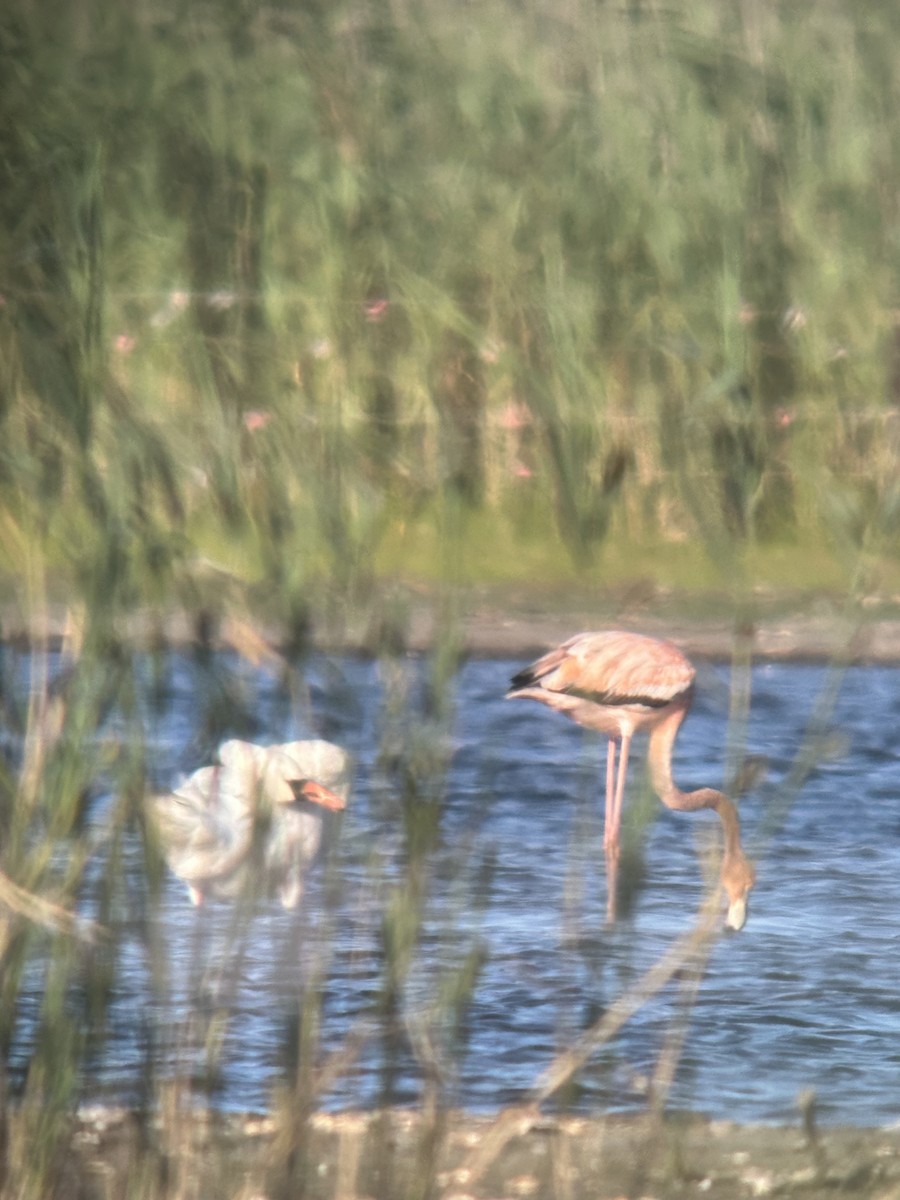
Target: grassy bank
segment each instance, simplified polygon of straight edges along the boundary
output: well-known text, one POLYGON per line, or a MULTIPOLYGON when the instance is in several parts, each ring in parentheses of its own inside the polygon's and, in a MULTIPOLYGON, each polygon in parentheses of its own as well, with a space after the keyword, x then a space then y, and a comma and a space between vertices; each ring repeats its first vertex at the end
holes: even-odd
POLYGON ((0 242, 5 574, 21 580, 25 554, 40 554, 64 593, 150 604, 201 589, 204 559, 266 585, 289 617, 312 587, 352 588, 383 572, 461 580, 650 576, 668 583, 893 588, 897 377, 895 320, 897 134, 893 127, 895 13, 887 2, 856 16, 831 3, 801 16, 782 6, 508 6, 494 0, 461 17, 453 6, 347 3, 250 11, 235 3, 204 4, 187 13, 84 2, 59 15, 54 4, 12 4, 3 19, 5 140, 0 242))

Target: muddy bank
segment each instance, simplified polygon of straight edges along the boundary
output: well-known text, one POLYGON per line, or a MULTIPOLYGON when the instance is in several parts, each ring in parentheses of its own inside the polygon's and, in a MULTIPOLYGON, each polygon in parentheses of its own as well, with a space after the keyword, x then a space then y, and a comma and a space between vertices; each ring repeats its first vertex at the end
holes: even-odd
POLYGON ((820 1196, 895 1197, 900 1194, 900 1130, 829 1129, 819 1132, 808 1122, 793 1128, 736 1125, 690 1117, 655 1122, 649 1118, 552 1119, 510 1110, 498 1119, 437 1112, 430 1117, 404 1111, 315 1114, 303 1123, 270 1117, 197 1114, 141 1121, 121 1109, 84 1110, 72 1128, 70 1152, 52 1193, 62 1200, 123 1196, 189 1196, 201 1200, 303 1196, 314 1200, 421 1197, 463 1198, 548 1197, 571 1200, 629 1197, 703 1197, 718 1200, 772 1196, 820 1196))
MULTIPOLYGON (((892 598, 874 597, 850 609, 845 598, 823 595, 761 594, 739 615, 728 597, 713 594, 689 595, 636 586, 617 590, 551 589, 527 591, 502 588, 472 588, 461 595, 457 613, 462 643, 467 651, 478 656, 516 657, 536 654, 574 634, 585 630, 622 629, 673 639, 693 658, 729 659, 739 638, 745 649, 760 659, 828 661, 838 657, 863 662, 900 662, 900 610, 892 598)), ((433 597, 419 596, 410 605, 410 641, 419 646, 432 645, 440 630, 442 610, 433 597)))
MULTIPOLYGON (((358 603, 311 604, 306 625, 289 636, 278 623, 267 618, 264 604, 244 595, 235 606, 162 615, 138 612, 120 618, 110 633, 132 644, 181 647, 203 642, 215 647, 230 647, 257 661, 274 660, 289 646, 334 652, 375 653, 384 648, 424 652, 449 634, 464 654, 482 657, 529 657, 585 629, 621 628, 674 639, 691 657, 723 660, 732 657, 737 637, 756 659, 900 663, 900 604, 895 597, 872 597, 851 609, 843 597, 774 594, 759 596, 740 618, 726 596, 665 594, 648 587, 599 592, 582 589, 528 590, 498 586, 440 590, 402 585, 377 589, 358 603)), ((14 609, 0 610, 0 639, 16 643, 58 643, 78 629, 66 607, 59 603, 38 619, 26 619, 14 609)))

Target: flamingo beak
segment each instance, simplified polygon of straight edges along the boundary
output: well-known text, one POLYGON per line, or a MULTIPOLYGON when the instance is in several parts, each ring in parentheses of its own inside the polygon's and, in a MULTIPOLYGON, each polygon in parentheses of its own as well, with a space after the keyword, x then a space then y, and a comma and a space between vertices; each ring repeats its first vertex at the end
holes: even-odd
POLYGON ((333 811, 342 811, 345 807, 345 800, 340 796, 316 781, 307 779, 305 780, 289 781, 296 800, 304 800, 316 804, 333 811))
POLYGON ((746 922, 747 912, 747 902, 746 897, 742 896, 732 900, 729 904, 728 910, 725 922, 725 928, 737 931, 741 930, 746 922))

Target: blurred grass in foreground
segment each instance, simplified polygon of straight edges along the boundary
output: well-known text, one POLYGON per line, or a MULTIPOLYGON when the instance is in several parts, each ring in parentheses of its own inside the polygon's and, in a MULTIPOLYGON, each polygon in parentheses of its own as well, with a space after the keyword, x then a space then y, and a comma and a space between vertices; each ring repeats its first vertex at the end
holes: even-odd
MULTIPOLYGON (((439 830, 457 616, 450 584, 558 582, 598 587, 631 580, 727 592, 743 628, 758 584, 834 591, 840 599, 896 591, 897 447, 900 347, 897 318, 900 17, 895 5, 657 4, 351 3, 165 5, 11 0, 0 14, 0 579, 10 618, 40 634, 56 605, 69 614, 61 664, 5 646, 4 731, 14 748, 0 778, 0 1046, 6 1056, 15 1038, 24 978, 41 971, 38 1045, 13 1117, 3 1119, 6 1194, 41 1197, 63 1188, 69 1123, 103 1026, 119 951, 116 930, 131 929, 158 968, 149 909, 161 867, 146 849, 150 899, 128 895, 119 866, 125 833, 140 833, 148 769, 134 651, 122 638, 123 618, 140 609, 151 632, 174 607, 195 615, 203 729, 210 739, 237 720, 236 688, 215 678, 211 633, 221 617, 248 658, 266 654, 245 618, 279 630, 286 676, 300 659, 316 618, 339 637, 351 612, 374 602, 375 639, 391 683, 384 735, 385 794, 403 837, 404 878, 381 892, 383 976, 377 1014, 387 1077, 430 886, 429 859, 439 830), (396 579, 435 582, 444 618, 421 711, 409 705, 402 674, 407 612, 389 589, 396 579), (92 920, 73 918, 99 850, 87 816, 98 791, 116 797, 104 826, 102 880, 91 882, 92 920)), ((442 1133, 443 1082, 479 967, 477 938, 432 986, 435 1017, 413 1040, 428 1087, 416 1194, 427 1195, 442 1133)), ((318 1061, 316 989, 298 1000, 292 1079, 281 1098, 280 1190, 307 1179, 305 1122, 336 1061, 318 1061)), ((162 1114, 132 1180, 136 1195, 194 1194, 180 1171, 180 1102, 152 1072, 155 1031, 148 1025, 147 1109, 162 1114)), ((224 1016, 197 1011, 214 1077, 224 1016)), ((790 781, 800 786, 815 739, 790 781)), ((732 701, 739 723, 749 698, 732 701)))

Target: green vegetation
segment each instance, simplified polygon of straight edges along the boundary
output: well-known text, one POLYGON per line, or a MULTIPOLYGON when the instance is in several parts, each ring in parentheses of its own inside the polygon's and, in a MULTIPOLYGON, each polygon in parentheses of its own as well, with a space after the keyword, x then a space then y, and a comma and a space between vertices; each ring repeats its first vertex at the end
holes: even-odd
MULTIPOLYGON (((231 641, 252 661, 261 651, 246 618, 278 630, 287 665, 305 649, 315 619, 340 634, 348 614, 374 597, 385 671, 398 670, 405 618, 393 581, 435 585, 448 636, 434 651, 425 735, 399 672, 385 693, 386 787, 398 804, 408 878, 378 898, 383 907, 384 980, 379 1009, 388 1042, 428 901, 428 862, 440 822, 449 685, 456 659, 453 585, 564 583, 590 589, 636 581, 693 592, 720 591, 744 614, 758 585, 859 596, 898 589, 900 330, 897 317, 900 12, 890 0, 812 5, 513 0, 280 0, 264 6, 231 0, 172 5, 104 0, 6 0, 0 16, 0 596, 10 620, 39 632, 57 606, 67 617, 62 679, 52 679, 47 657, 3 651, 4 727, 23 752, 0 776, 0 1051, 14 1042, 20 982, 37 960, 45 972, 39 1044, 8 1141, 4 1195, 51 1195, 62 1177, 68 1123, 116 968, 116 943, 72 921, 97 849, 85 819, 96 791, 113 796, 96 922, 105 931, 132 923, 152 959, 152 924, 117 872, 125 831, 142 831, 146 736, 123 619, 139 609, 151 631, 174 608, 196 617, 198 709, 210 743, 231 722, 237 688, 216 676, 208 633, 228 617, 231 641), (98 734, 113 706, 122 726, 115 746, 98 734)), ((304 1121, 317 1097, 317 996, 301 998, 283 1181, 303 1178, 304 1121)), ((461 939, 457 965, 432 982, 449 1044, 478 978, 479 946, 461 939)), ((176 1194, 178 1152, 147 1158, 134 1194, 176 1194)), ((161 864, 146 845, 151 899, 161 864)))
POLYGON ((3 126, 0 210, 3 568, 13 592, 39 560, 56 595, 95 605, 196 605, 219 591, 203 574, 210 561, 267 594, 272 615, 293 628, 323 585, 345 596, 383 575, 464 581, 641 578, 826 586, 856 578, 864 551, 865 587, 897 584, 885 551, 899 501, 894 470, 899 366, 895 317, 897 250, 894 7, 735 5, 477 4, 339 3, 257 7, 225 2, 179 8, 15 0, 0 21, 3 126))

